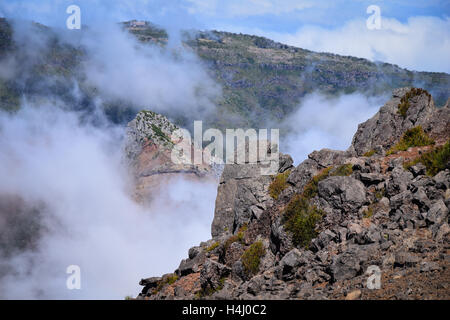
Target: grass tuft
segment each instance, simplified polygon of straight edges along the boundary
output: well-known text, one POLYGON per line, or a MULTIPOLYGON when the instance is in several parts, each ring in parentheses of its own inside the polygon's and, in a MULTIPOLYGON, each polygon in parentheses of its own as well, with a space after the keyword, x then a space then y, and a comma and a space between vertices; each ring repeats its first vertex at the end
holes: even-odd
POLYGON ((395 153, 399 151, 405 151, 411 147, 417 147, 431 145, 435 143, 434 140, 429 137, 424 131, 421 126, 417 126, 406 131, 399 142, 389 149, 386 154, 389 155, 395 153))
POLYGON ((276 200, 277 200, 282 191, 287 188, 287 180, 289 176, 290 172, 290 170, 285 171, 285 172, 277 174, 274 178, 272 182, 269 187, 269 193, 272 198, 276 200))
POLYGON ((407 169, 412 166, 418 163, 422 163, 426 167, 426 171, 427 175, 432 176, 436 175, 440 171, 445 169, 448 165, 450 161, 450 139, 443 145, 435 148, 421 155, 415 159, 404 164, 404 168, 407 169))

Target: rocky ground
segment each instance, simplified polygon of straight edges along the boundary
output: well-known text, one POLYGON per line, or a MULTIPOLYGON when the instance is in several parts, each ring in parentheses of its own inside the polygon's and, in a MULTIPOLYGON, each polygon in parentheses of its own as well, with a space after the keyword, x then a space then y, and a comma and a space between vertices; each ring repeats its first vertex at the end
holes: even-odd
POLYGON ((226 165, 219 184, 211 239, 189 250, 187 259, 183 260, 175 272, 158 277, 142 279, 140 284, 144 287, 137 299, 450 299, 450 241, 449 213, 450 203, 450 163, 448 149, 450 134, 450 108, 448 103, 442 108, 436 108, 431 96, 425 91, 404 88, 395 90, 392 97, 375 116, 360 125, 348 150, 338 151, 325 149, 311 153, 308 158, 295 168, 289 155, 281 155, 277 177, 260 176, 259 164, 226 165), (366 272, 372 268, 380 270, 380 289, 367 288, 367 279, 375 274, 366 272), (423 158, 434 149, 433 157, 423 158), (420 156, 422 160, 407 164, 420 156))

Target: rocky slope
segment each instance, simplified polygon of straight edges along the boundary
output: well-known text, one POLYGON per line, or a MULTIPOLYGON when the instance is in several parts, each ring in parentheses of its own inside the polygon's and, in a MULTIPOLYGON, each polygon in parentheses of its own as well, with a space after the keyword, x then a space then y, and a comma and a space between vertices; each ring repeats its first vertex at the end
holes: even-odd
POLYGON ((348 150, 338 151, 325 149, 311 153, 308 158, 296 167, 292 167, 292 159, 287 155, 280 155, 279 174, 273 177, 259 176, 258 164, 226 165, 219 184, 214 220, 212 224, 212 239, 190 249, 187 257, 173 273, 141 280, 142 290, 138 299, 442 299, 450 299, 450 245, 449 209, 450 205, 450 110, 448 101, 444 108, 437 109, 429 92, 417 89, 403 88, 394 91, 392 98, 379 111, 375 116, 360 125, 348 150), (381 285, 380 289, 369 289, 366 285, 371 267, 380 271, 381 285))

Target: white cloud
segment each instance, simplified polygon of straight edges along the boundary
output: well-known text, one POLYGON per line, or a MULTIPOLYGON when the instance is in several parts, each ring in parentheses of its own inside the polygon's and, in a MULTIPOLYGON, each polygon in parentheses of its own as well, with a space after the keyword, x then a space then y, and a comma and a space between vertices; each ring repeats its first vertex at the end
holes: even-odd
POLYGON ((296 164, 298 164, 307 158, 308 154, 315 150, 319 150, 323 148, 328 148, 338 150, 345 150, 350 146, 352 138, 357 129, 358 124, 365 121, 376 113, 384 101, 386 101, 386 97, 367 97, 358 93, 347 95, 343 95, 337 98, 329 98, 316 92, 305 97, 295 114, 289 117, 282 126, 291 130, 290 134, 282 140, 281 145, 282 152, 290 154, 293 158, 296 164))
POLYGON ((264 35, 277 41, 291 45, 319 52, 330 52, 343 55, 349 55, 396 64, 402 67, 414 70, 423 71, 450 72, 450 22, 450 18, 441 19, 434 17, 410 17, 406 23, 402 23, 395 19, 382 17, 382 25, 380 30, 369 30, 366 26, 366 21, 361 19, 353 20, 340 27, 333 29, 328 29, 313 25, 305 25, 293 34, 283 33, 255 31, 259 34, 264 35))
POLYGON ((0 258, 0 274, 9 266, 14 271, 0 279, 0 298, 35 299, 122 299, 127 295, 136 296, 141 287, 137 284, 141 278, 160 275, 175 270, 181 259, 186 257, 188 248, 209 237, 217 186, 215 182, 198 182, 176 179, 169 183, 170 189, 162 188, 149 208, 140 207, 130 197, 132 185, 128 183, 127 170, 121 163, 120 140, 122 129, 109 129, 80 125, 77 118, 72 114, 61 111, 55 106, 43 106, 39 108, 24 108, 15 118, 0 113, 0 192, 2 196, 14 194, 20 196, 30 205, 43 202, 45 206, 42 219, 47 231, 38 239, 36 251, 27 250, 9 259, 0 258), (66 285, 66 268, 70 265, 79 265, 81 269, 81 290, 67 290, 66 285))

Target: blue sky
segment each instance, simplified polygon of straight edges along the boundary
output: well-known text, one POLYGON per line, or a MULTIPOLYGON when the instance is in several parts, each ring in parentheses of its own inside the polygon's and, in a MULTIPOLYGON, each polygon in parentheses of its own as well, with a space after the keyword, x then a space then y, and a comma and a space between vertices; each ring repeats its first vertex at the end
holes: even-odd
POLYGON ((36 1, 16 0, 0 0, 0 16, 38 21, 47 25, 64 28, 67 17, 65 10, 71 4, 80 5, 83 25, 95 25, 118 21, 134 19, 151 21, 172 30, 189 28, 202 29, 213 29, 262 35, 281 42, 317 51, 324 51, 347 55, 351 55, 394 63, 406 68, 418 70, 450 72, 450 1, 436 0, 423 1, 401 0, 397 1, 389 0, 382 1, 376 0, 325 0, 319 1, 315 0, 147 0, 125 1, 97 0, 40 0, 36 1), (369 16, 365 11, 370 4, 380 6, 382 21, 382 30, 367 30, 364 23, 369 16))

